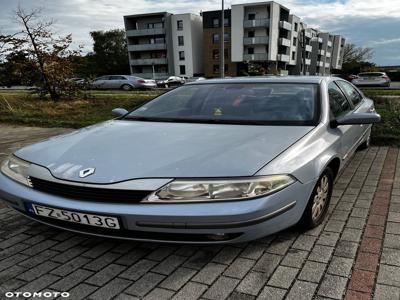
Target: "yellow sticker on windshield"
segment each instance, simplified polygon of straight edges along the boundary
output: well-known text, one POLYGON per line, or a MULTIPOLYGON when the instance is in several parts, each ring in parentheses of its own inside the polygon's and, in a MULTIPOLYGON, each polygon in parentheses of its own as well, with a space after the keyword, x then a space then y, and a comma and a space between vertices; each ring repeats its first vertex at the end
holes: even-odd
POLYGON ((222 116, 223 114, 222 109, 220 108, 214 108, 214 116, 222 116))

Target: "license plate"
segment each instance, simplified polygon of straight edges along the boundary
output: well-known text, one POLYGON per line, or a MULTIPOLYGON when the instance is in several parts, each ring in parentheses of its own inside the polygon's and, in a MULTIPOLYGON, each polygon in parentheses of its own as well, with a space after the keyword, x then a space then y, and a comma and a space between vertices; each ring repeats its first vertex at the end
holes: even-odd
POLYGON ((98 215, 77 212, 49 207, 35 204, 29 204, 29 211, 36 215, 75 223, 93 226, 106 228, 113 229, 120 229, 119 220, 114 217, 98 215))

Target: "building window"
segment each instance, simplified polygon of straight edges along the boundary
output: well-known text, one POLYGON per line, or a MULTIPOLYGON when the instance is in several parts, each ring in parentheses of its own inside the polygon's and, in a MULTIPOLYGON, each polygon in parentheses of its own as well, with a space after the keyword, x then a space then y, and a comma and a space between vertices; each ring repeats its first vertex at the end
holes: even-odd
POLYGON ((227 72, 228 72, 228 66, 226 63, 224 66, 224 71, 227 72))
POLYGON ((179 66, 180 70, 180 75, 185 75, 186 74, 186 70, 185 65, 181 65, 179 66))
POLYGON ((229 33, 224 33, 224 42, 229 42, 230 38, 230 37, 229 33))
POLYGON ((220 68, 219 64, 214 64, 213 67, 213 73, 215 74, 220 72, 220 68))
POLYGON ((182 36, 178 36, 178 44, 179 46, 183 46, 184 44, 184 37, 182 36))
POLYGON ((295 60, 296 53, 294 50, 292 53, 292 60, 295 60))
POLYGON ((228 18, 224 18, 224 27, 229 27, 229 19, 228 18))
POLYGON ((293 39, 293 46, 297 46, 297 39, 295 36, 293 39))
POLYGON ((248 20, 255 20, 255 15, 256 17, 255 13, 249 13, 248 16, 248 20))
POLYGON ((220 35, 215 33, 212 35, 212 40, 214 44, 218 44, 220 41, 220 35))
POLYGON ((212 54, 213 60, 218 60, 220 58, 219 51, 218 49, 213 49, 212 54))
POLYGON ((248 37, 253 38, 251 37, 255 37, 255 31, 249 31, 248 33, 248 37))
POLYGON ((185 60, 185 52, 183 51, 179 51, 179 60, 185 60))
POLYGON ((248 54, 254 54, 254 48, 248 48, 247 51, 248 54))
POLYGON ((148 29, 159 28, 163 28, 164 26, 165 25, 161 22, 157 22, 159 23, 148 23, 147 26, 148 29))
POLYGON ((219 23, 219 18, 213 18, 212 23, 213 21, 213 27, 219 27, 220 26, 219 23))
POLYGON ((228 57, 228 49, 225 48, 224 51, 224 56, 226 60, 228 57))
POLYGON ((182 20, 178 20, 177 23, 177 30, 183 30, 183 21, 182 20))
POLYGON ((295 23, 294 25, 294 29, 297 33, 298 29, 298 23, 295 23))

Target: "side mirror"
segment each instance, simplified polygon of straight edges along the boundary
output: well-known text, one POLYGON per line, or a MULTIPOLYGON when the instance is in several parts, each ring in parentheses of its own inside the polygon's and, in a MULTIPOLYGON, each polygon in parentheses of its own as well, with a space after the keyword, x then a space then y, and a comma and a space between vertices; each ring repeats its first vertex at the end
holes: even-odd
POLYGON ((116 108, 112 110, 112 112, 113 116, 117 117, 121 117, 127 114, 129 112, 126 109, 122 108, 116 108))
POLYGON ((342 125, 353 125, 370 124, 377 123, 381 122, 381 117, 379 114, 375 113, 353 113, 332 121, 331 124, 332 127, 335 128, 342 125))

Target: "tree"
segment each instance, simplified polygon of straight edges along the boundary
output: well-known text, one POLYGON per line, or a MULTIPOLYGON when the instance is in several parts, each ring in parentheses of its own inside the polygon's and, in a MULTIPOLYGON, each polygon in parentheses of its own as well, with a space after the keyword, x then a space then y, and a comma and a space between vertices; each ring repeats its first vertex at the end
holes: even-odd
POLYGON ((367 61, 372 58, 373 54, 373 49, 366 47, 358 47, 354 44, 345 44, 343 51, 343 57, 342 72, 346 74, 356 74, 363 71, 372 71, 376 66, 375 64, 367 61))
POLYGON ((364 47, 358 47, 354 44, 345 44, 343 51, 343 64, 348 63, 360 62, 367 61, 372 58, 373 54, 373 52, 372 48, 364 47))
POLYGON ((40 75, 40 79, 35 82, 41 96, 49 94, 53 101, 58 101, 64 92, 69 91, 73 88, 72 83, 67 79, 72 76, 73 72, 71 57, 77 55, 80 51, 70 49, 72 38, 70 34, 61 38, 55 35, 52 29, 53 21, 44 21, 41 16, 41 9, 37 9, 27 12, 19 6, 15 12, 15 17, 22 29, 14 34, 6 35, 0 35, 0 55, 7 57, 14 54, 18 53, 25 56, 28 61, 32 62, 32 66, 40 75))
POLYGON ((129 74, 130 72, 128 55, 126 38, 125 37, 125 30, 116 29, 115 30, 105 31, 94 31, 90 33, 94 43, 93 46, 93 52, 88 54, 86 57, 86 64, 83 71, 85 76, 98 75, 129 74))

